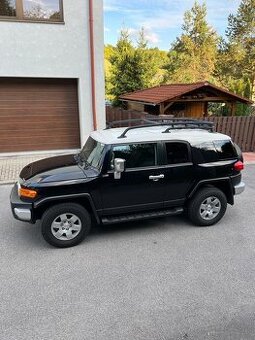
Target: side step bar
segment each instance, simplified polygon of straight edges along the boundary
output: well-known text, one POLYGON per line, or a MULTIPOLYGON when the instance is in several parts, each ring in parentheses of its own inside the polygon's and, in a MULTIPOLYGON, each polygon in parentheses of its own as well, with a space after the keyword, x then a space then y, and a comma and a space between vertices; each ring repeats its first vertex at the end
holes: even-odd
POLYGON ((102 223, 105 224, 113 224, 125 222, 140 220, 146 219, 163 217, 168 216, 180 214, 185 210, 181 207, 177 207, 175 208, 164 210, 152 211, 139 213, 135 213, 131 214, 105 217, 102 218, 102 223))

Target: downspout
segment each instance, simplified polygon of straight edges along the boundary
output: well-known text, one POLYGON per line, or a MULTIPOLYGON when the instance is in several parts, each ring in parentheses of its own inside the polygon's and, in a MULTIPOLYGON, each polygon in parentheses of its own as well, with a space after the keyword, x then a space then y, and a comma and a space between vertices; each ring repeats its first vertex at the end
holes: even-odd
POLYGON ((90 47, 90 53, 91 73, 91 86, 92 106, 93 122, 93 126, 94 130, 97 130, 97 122, 96 101, 96 95, 95 74, 95 61, 94 40, 94 21, 93 4, 93 0, 89 0, 89 27, 90 47))

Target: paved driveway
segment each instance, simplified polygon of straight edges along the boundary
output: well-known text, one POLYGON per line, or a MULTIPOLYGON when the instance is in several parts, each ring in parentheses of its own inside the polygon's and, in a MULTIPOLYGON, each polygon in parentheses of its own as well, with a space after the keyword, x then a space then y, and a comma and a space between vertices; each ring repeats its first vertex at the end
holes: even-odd
POLYGON ((68 249, 56 249, 49 246, 42 240, 38 226, 31 226, 13 220, 8 206, 9 186, 0 186, 0 214, 1 218, 0 259, 0 299, 0 338, 6 340, 123 340, 172 340, 191 339, 198 340, 215 339, 230 340, 255 339, 255 165, 249 165, 244 173, 247 186, 246 192, 237 198, 235 208, 230 206, 223 221, 216 226, 209 228, 197 228, 192 226, 182 217, 168 218, 155 221, 147 221, 119 226, 99 228, 84 242, 77 247, 68 249))

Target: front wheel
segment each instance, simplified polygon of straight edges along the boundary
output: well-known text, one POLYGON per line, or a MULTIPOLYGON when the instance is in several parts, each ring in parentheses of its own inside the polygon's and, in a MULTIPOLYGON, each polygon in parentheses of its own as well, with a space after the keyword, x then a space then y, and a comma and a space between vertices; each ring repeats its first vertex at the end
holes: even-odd
POLYGON ((217 188, 208 187, 200 190, 194 197, 190 202, 188 206, 188 215, 190 219, 195 225, 200 226, 209 226, 217 223, 224 215, 226 211, 227 205, 227 200, 225 195, 222 191, 217 188))
POLYGON ((44 214, 42 218, 42 234, 45 240, 50 244, 56 247, 62 248, 75 246, 81 242, 86 236, 89 232, 91 227, 91 219, 89 214, 85 208, 78 204, 74 203, 62 203, 54 206, 48 209, 44 214))

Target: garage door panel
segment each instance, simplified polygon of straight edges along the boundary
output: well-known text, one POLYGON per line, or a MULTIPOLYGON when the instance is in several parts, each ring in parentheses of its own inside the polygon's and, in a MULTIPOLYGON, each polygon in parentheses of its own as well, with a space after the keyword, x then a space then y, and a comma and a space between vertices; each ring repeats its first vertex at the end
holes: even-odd
POLYGON ((14 116, 14 117, 18 117, 31 116, 33 117, 38 116, 51 117, 53 116, 59 118, 64 116, 68 116, 79 119, 78 118, 78 109, 76 106, 77 115, 74 115, 74 111, 70 110, 69 106, 65 108, 60 108, 52 107, 49 112, 45 112, 45 108, 37 108, 36 110, 33 108, 16 108, 18 107, 2 108, 0 106, 0 118, 4 117, 6 118, 14 116))
POLYGON ((70 134, 70 128, 60 127, 56 129, 51 129, 49 132, 49 128, 36 129, 31 126, 31 128, 26 127, 26 126, 18 128, 17 127, 13 128, 12 130, 10 126, 6 129, 0 129, 1 136, 1 140, 5 137, 11 139, 11 135, 13 135, 13 138, 22 137, 25 135, 29 135, 35 137, 39 135, 47 137, 48 136, 60 135, 64 135, 69 136, 70 134))
POLYGON ((3 119, 4 121, 0 123, 0 129, 8 126, 12 126, 14 123, 16 126, 21 124, 24 126, 35 126, 35 123, 36 124, 40 125, 35 127, 38 129, 45 127, 46 124, 48 128, 53 128, 51 124, 54 123, 66 126, 68 128, 72 126, 77 126, 78 122, 78 118, 72 119, 72 115, 59 117, 48 116, 44 116, 44 120, 42 120, 42 116, 40 115, 35 116, 31 115, 26 117, 26 119, 23 117, 18 116, 20 117, 15 118, 15 116, 12 117, 4 116, 0 119, 3 119))
POLYGON ((45 119, 42 123, 40 116, 35 116, 37 117, 32 117, 29 119, 33 120, 27 122, 19 118, 19 119, 15 120, 15 118, 6 120, 6 122, 0 123, 0 131, 2 131, 8 129, 15 131, 22 129, 34 129, 39 130, 47 128, 48 129, 53 129, 55 128, 51 125, 56 125, 57 128, 66 128, 70 130, 76 130, 77 126, 79 124, 78 120, 72 120, 67 117, 67 119, 66 120, 63 116, 61 122, 59 119, 51 117, 45 117, 45 119), (39 126, 36 125, 41 125, 39 126))
MULTIPOLYGON (((9 145, 8 148, 7 146, 5 151, 4 148, 2 152, 21 152, 25 150, 29 150, 31 149, 31 145, 29 144, 19 144, 15 145, 9 145)), ((52 142, 50 143, 35 144, 36 150, 37 151, 44 151, 60 149, 58 147, 59 143, 53 144, 52 142)), ((76 145, 75 141, 72 145, 70 142, 63 142, 62 145, 61 149, 68 149, 68 148, 72 149, 76 149, 76 145)))
POLYGON ((0 91, 9 92, 36 92, 40 93, 41 92, 57 92, 61 91, 70 92, 76 92, 77 84, 76 80, 72 79, 47 79, 39 78, 41 79, 23 78, 1 78, 0 91))
POLYGON ((0 79, 0 152, 27 151, 46 150, 79 148, 80 144, 78 100, 77 89, 77 81, 69 79, 0 79))
POLYGON ((34 110, 39 109, 43 109, 45 110, 53 108, 66 109, 75 109, 77 106, 77 102, 74 101, 72 102, 57 100, 57 99, 54 101, 50 101, 44 100, 46 101, 36 100, 32 101, 32 100, 28 101, 24 100, 25 101, 14 101, 16 100, 8 101, 1 101, 0 104, 2 110, 10 108, 12 108, 16 106, 23 108, 34 109, 34 110))
POLYGON ((29 100, 35 101, 39 100, 42 101, 52 101, 54 102, 56 100, 68 102, 71 101, 77 102, 75 99, 76 93, 75 91, 67 92, 60 91, 52 92, 40 92, 42 91, 35 92, 31 92, 27 93, 26 91, 18 92, 13 91, 11 92, 5 92, 0 90, 0 105, 5 102, 16 101, 31 101, 29 100), (38 99, 38 94, 40 94, 40 98, 38 99))
POLYGON ((60 135, 56 136, 56 135, 47 136, 47 140, 44 135, 37 136, 37 140, 36 141, 31 141, 31 136, 29 135, 25 135, 24 133, 24 136, 17 136, 19 137, 14 136, 10 138, 8 137, 3 137, 1 140, 2 145, 8 145, 9 140, 12 144, 29 144, 33 142, 33 144, 45 144, 53 142, 51 141, 58 142, 70 142, 77 141, 78 139, 76 135, 60 135))

